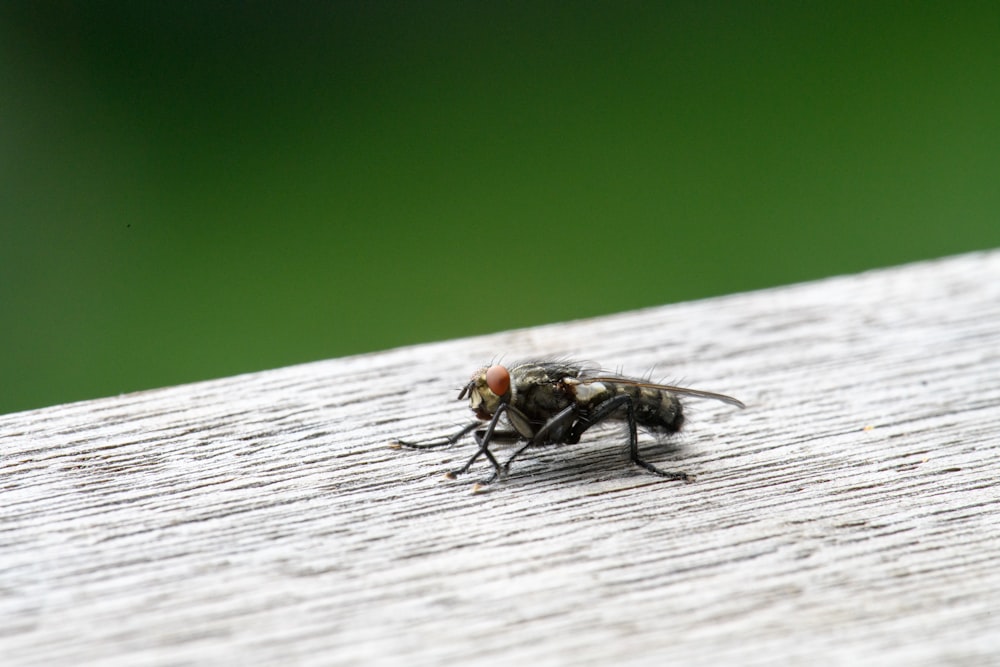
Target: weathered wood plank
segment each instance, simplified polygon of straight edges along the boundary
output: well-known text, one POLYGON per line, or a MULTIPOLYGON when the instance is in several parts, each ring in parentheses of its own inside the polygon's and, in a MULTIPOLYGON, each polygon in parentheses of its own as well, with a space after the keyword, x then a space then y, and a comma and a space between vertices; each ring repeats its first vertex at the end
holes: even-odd
POLYGON ((0 417, 0 654, 5 664, 172 664, 190 662, 356 664, 359 660, 425 665, 465 661, 597 664, 670 660, 684 664, 874 661, 906 665, 990 661, 1000 654, 1000 507, 996 483, 1000 465, 1000 252, 976 254, 760 292, 300 366, 0 417), (437 436, 466 421, 469 412, 454 396, 471 370, 501 353, 509 358, 562 354, 734 395, 748 403, 747 410, 689 399, 689 424, 672 448, 644 442, 649 461, 697 475, 694 484, 663 482, 629 465, 617 430, 589 434, 581 444, 526 455, 510 479, 480 495, 469 494, 471 480, 447 482, 440 474, 469 455, 469 446, 421 452, 387 448, 391 438, 437 436))

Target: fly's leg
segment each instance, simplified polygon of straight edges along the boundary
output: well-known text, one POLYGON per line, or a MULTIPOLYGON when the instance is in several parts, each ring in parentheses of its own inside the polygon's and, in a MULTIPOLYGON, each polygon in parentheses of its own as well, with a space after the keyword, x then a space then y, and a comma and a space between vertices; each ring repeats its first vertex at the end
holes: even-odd
MULTIPOLYGON (((571 423, 575 415, 575 406, 568 406, 546 422, 530 440, 514 452, 502 466, 502 474, 506 475, 512 462, 530 447, 548 442, 562 441, 560 429, 571 423)), ((495 479, 496 475, 491 480, 495 479)))
POLYGON ((494 469, 494 473, 490 480, 491 481, 497 477, 501 470, 501 466, 495 457, 489 449, 489 444, 493 438, 495 430, 501 416, 509 407, 504 403, 499 406, 486 428, 482 433, 476 432, 474 436, 479 446, 478 450, 467 462, 462 468, 448 472, 446 476, 453 479, 459 475, 466 473, 480 456, 485 455, 492 465, 494 469))
POLYGON ((608 418, 621 408, 625 407, 629 431, 630 460, 635 464, 654 474, 671 480, 688 481, 693 480, 687 473, 664 471, 639 458, 637 428, 632 397, 626 394, 621 394, 607 400, 599 405, 587 418, 581 418, 573 424, 566 440, 567 444, 576 444, 584 432, 593 426, 608 418))
POLYGON ((418 443, 401 440, 395 440, 390 445, 397 448, 401 447, 412 449, 426 449, 453 445, 464 436, 478 427, 482 423, 477 421, 469 424, 464 427, 457 433, 442 440, 423 443, 418 443))

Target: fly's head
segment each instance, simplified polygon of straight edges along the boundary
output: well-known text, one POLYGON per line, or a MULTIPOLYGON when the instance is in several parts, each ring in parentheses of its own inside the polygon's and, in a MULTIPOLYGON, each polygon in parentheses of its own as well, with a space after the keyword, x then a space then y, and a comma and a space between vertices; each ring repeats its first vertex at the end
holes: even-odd
POLYGON ((494 415, 501 404, 509 401, 511 394, 509 373, 505 367, 498 365, 484 367, 475 372, 471 379, 458 396, 459 400, 469 397, 470 407, 480 420, 488 420, 494 415))

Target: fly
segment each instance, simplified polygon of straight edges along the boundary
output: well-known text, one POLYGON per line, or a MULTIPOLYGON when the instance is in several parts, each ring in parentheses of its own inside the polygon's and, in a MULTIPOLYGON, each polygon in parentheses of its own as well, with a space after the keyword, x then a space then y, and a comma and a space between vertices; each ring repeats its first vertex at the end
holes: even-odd
POLYGON ((488 483, 506 475, 512 462, 532 446, 576 444, 587 430, 606 421, 625 422, 628 428, 630 461, 651 473, 670 480, 688 481, 692 479, 687 473, 662 470, 639 457, 637 429, 640 427, 653 433, 667 435, 679 431, 684 422, 683 408, 678 396, 682 395, 722 401, 741 408, 745 407, 739 399, 716 393, 655 383, 592 370, 572 363, 534 361, 511 366, 493 365, 477 370, 458 396, 459 401, 468 398, 477 419, 453 435, 437 441, 423 443, 396 441, 395 446, 419 449, 453 445, 471 431, 478 446, 477 450, 464 466, 448 473, 449 479, 465 473, 483 455, 493 467, 493 475, 482 483, 488 483), (513 442, 521 444, 502 465, 489 446, 499 442, 513 442))

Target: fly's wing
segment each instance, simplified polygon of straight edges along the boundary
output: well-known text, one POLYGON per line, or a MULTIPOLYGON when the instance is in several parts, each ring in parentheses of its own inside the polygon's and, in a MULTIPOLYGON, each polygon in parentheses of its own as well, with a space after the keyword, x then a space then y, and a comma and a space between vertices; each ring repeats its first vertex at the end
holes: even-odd
POLYGON ((745 409, 745 404, 736 398, 718 393, 683 387, 649 382, 612 374, 588 375, 580 381, 585 384, 598 382, 612 384, 619 384, 663 390, 676 394, 721 401, 745 409))

